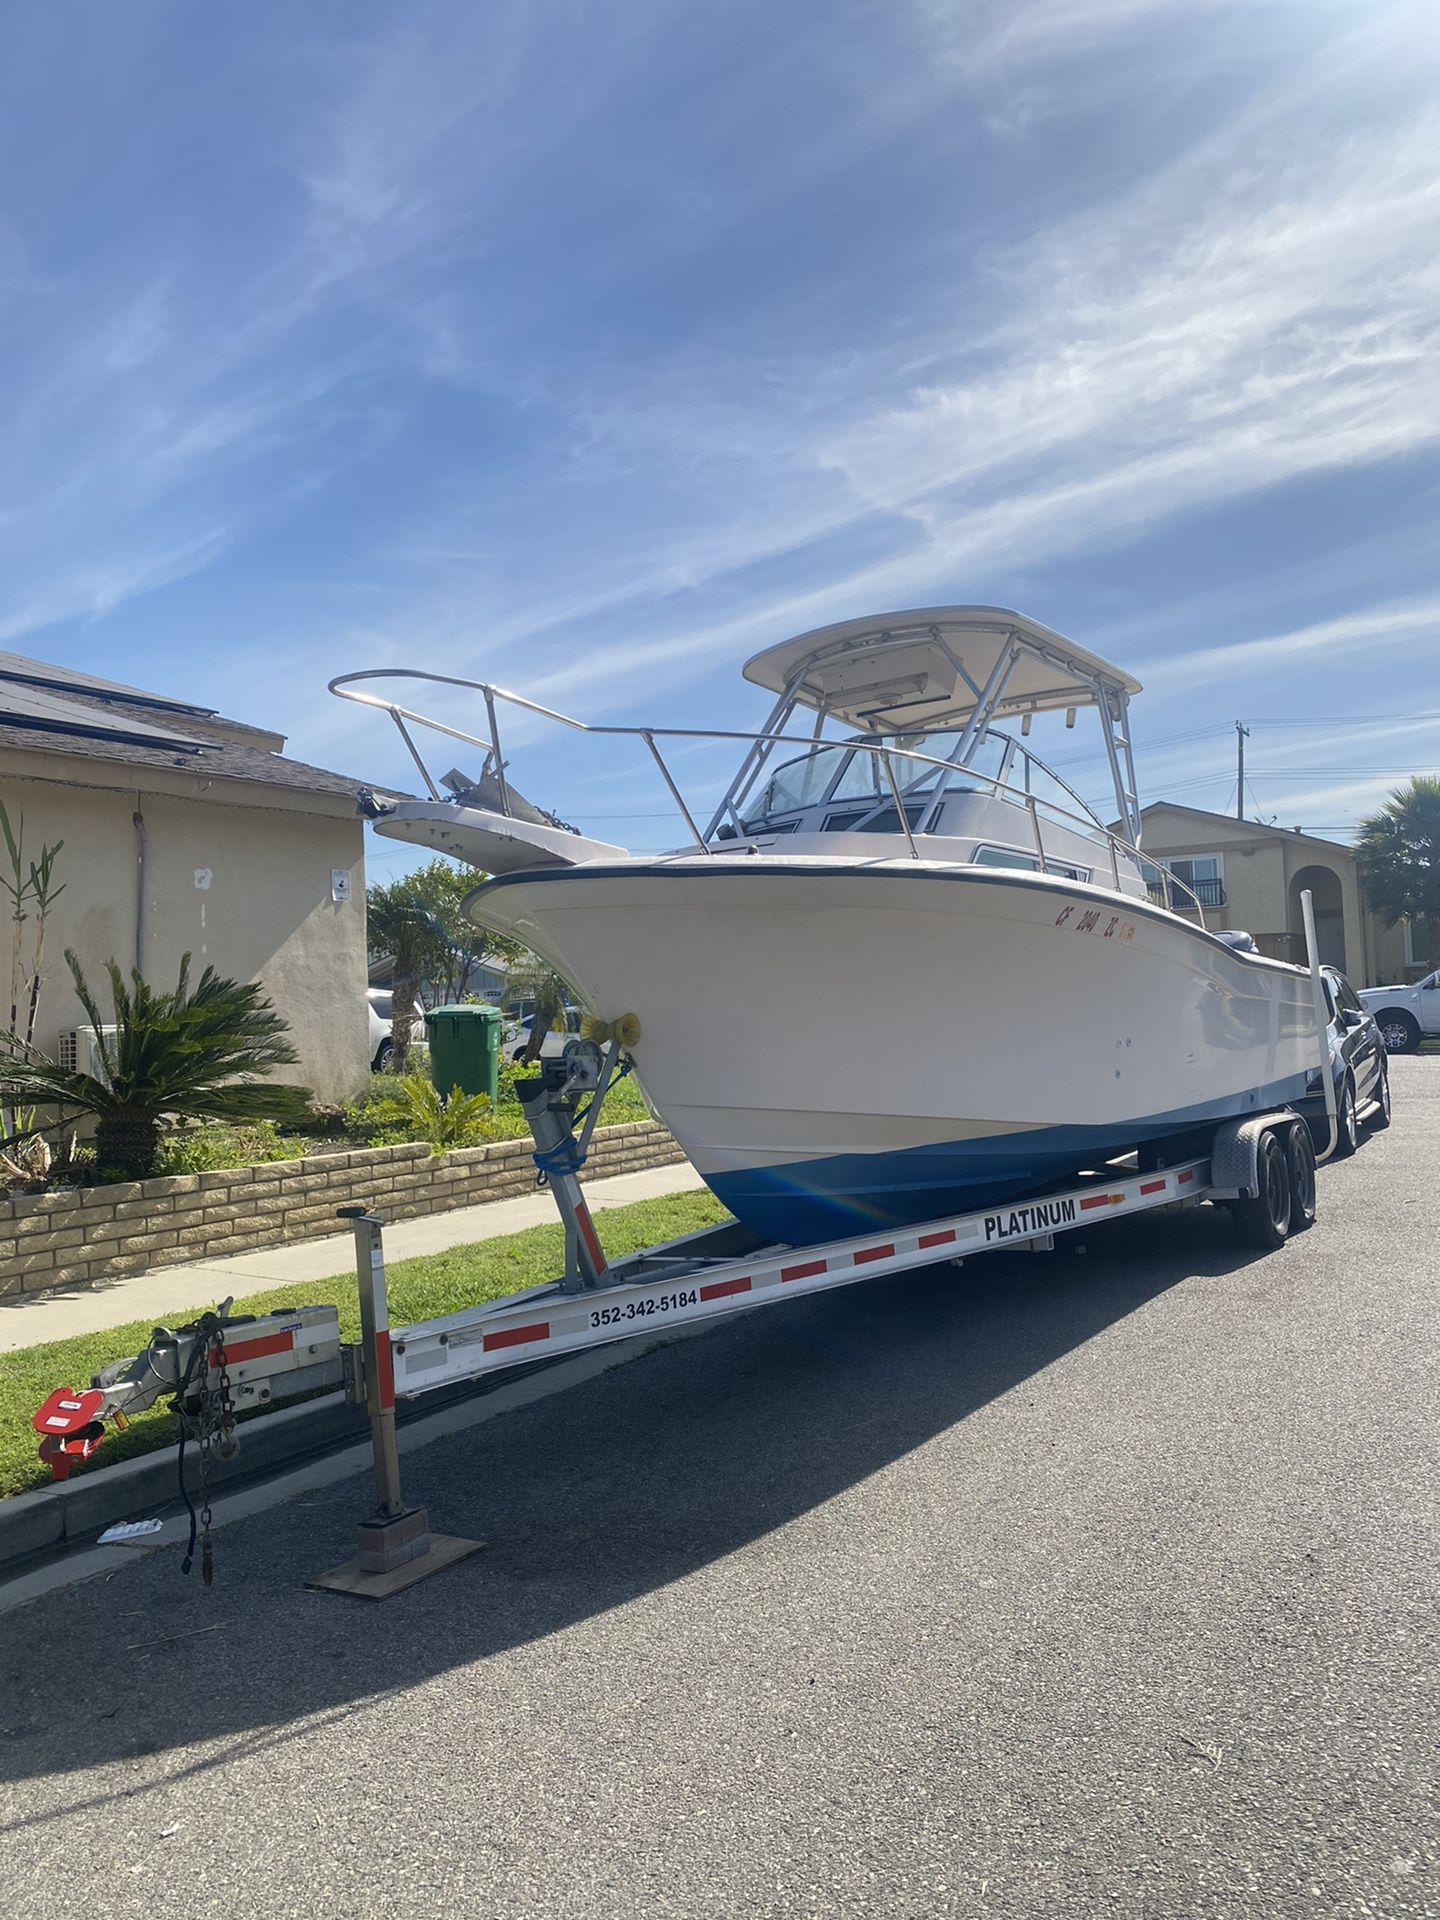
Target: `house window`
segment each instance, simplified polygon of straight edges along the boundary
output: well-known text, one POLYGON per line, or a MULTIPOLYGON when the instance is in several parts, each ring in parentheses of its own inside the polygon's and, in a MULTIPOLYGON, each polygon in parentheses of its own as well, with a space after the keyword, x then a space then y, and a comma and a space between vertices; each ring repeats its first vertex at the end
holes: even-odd
POLYGON ((1406 965, 1413 967, 1425 967, 1429 965, 1430 947, 1430 923, 1422 917, 1407 918, 1404 923, 1406 965))
POLYGON ((1152 896, 1158 894, 1170 894, 1168 904, 1173 908, 1182 909, 1191 903, 1187 888, 1207 907, 1222 907, 1227 903, 1224 882, 1223 855, 1212 854, 1165 858, 1157 863, 1182 884, 1177 887, 1163 888, 1151 883, 1152 896))

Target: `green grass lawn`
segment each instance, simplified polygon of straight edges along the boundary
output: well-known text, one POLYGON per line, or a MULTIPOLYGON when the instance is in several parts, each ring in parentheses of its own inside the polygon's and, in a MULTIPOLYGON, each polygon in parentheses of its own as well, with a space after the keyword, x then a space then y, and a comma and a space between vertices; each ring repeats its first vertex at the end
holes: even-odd
MULTIPOLYGON (((399 1326, 444 1315, 555 1278, 563 1266, 563 1229, 558 1221, 510 1235, 454 1248, 439 1254, 397 1261, 387 1269, 391 1324, 399 1326)), ((152 1322, 137 1322, 0 1356, 0 1497, 50 1483, 49 1470, 35 1457, 39 1438, 30 1425, 32 1415, 56 1386, 85 1388, 95 1372, 111 1361, 137 1353, 149 1340, 152 1322)), ((726 1212, 707 1191, 683 1193, 606 1210, 597 1218, 607 1254, 618 1257, 723 1220, 726 1212)), ((359 1338, 358 1301, 353 1271, 326 1281, 312 1281, 237 1298, 236 1311, 262 1313, 305 1304, 332 1303, 338 1306, 342 1341, 359 1338)), ((94 1461, 75 1472, 103 1471, 107 1463, 174 1444, 178 1436, 176 1418, 164 1402, 134 1418, 123 1433, 111 1427, 94 1461)))

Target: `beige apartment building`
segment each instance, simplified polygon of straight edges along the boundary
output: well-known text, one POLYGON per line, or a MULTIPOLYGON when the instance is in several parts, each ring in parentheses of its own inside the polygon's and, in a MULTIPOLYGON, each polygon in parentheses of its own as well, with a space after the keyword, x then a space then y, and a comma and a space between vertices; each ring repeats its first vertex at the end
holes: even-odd
MULTIPOLYGON (((65 884, 49 919, 37 1044, 53 1054, 63 1035, 85 1024, 62 953, 73 946, 104 1012, 109 1003, 106 961, 138 967, 152 984, 172 986, 184 952, 192 954, 192 976, 209 963, 224 975, 260 982, 288 1025, 301 1062, 288 1075, 328 1102, 349 1098, 365 1080, 369 1062, 363 825, 356 813, 356 781, 284 756, 285 737, 174 698, 133 689, 0 651, 0 798, 17 824, 23 811, 27 854, 63 839, 55 876, 65 884)), ((3 973, 8 1007, 10 914, 0 895, 3 973)))
POLYGON ((1220 929, 1243 929, 1253 934, 1262 953, 1303 963, 1305 951, 1300 895, 1307 887, 1312 892, 1321 960, 1340 968, 1357 987, 1413 980, 1425 972, 1425 946, 1404 923, 1389 929, 1365 904, 1353 849, 1316 836, 1159 801, 1143 809, 1143 848, 1148 858, 1194 888, 1205 906, 1207 924, 1220 929))

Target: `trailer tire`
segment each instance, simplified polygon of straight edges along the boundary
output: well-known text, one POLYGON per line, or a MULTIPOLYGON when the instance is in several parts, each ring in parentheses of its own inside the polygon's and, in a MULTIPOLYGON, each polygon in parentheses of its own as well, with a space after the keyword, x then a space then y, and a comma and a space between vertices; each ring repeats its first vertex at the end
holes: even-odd
POLYGON ((1317 1204, 1316 1155, 1310 1128, 1302 1121, 1291 1128, 1287 1145, 1288 1168, 1291 1204, 1290 1230, 1292 1234, 1309 1228, 1315 1223, 1317 1204))
POLYGON ((1265 1133, 1259 1143, 1256 1164, 1258 1195, 1230 1202, 1237 1235, 1246 1244, 1269 1252, 1283 1245, 1291 1226, 1292 1206, 1289 1153, 1282 1138, 1272 1129, 1265 1133))

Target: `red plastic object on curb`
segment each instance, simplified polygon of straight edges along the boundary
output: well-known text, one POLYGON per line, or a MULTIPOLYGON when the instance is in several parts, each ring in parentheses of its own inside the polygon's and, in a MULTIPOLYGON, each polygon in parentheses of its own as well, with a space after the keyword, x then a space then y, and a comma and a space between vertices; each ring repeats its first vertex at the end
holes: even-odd
POLYGON ((53 1476, 57 1481, 66 1479, 75 1464, 88 1460, 104 1437, 105 1426, 95 1415, 106 1400, 101 1390, 56 1389, 32 1418, 32 1425, 43 1437, 38 1452, 40 1459, 50 1465, 53 1476))

